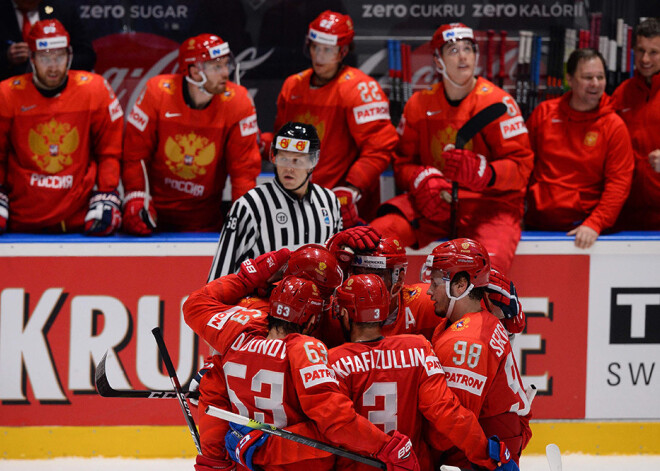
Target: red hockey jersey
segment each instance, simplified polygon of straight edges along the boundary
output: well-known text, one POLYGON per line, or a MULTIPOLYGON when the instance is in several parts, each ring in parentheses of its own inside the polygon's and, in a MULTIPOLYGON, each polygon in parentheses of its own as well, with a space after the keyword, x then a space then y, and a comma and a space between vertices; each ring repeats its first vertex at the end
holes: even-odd
MULTIPOLYGON (((288 335, 285 339, 266 339, 267 311, 231 305, 235 303, 264 307, 264 301, 257 298, 244 298, 246 289, 236 275, 227 275, 211 282, 191 295, 183 306, 184 318, 191 328, 219 352, 214 358, 214 368, 204 376, 200 385, 204 405, 210 403, 222 407, 231 405, 233 412, 282 427, 300 424, 301 429, 290 429, 314 438, 327 440, 351 450, 367 454, 375 454, 390 438, 356 413, 351 402, 340 390, 333 371, 327 367, 327 350, 324 344, 315 338, 297 334, 288 335)), ((293 457, 304 459, 296 450, 299 446, 282 440, 268 440, 267 452, 261 453, 254 463, 269 463, 269 469, 309 469, 310 461, 292 462, 293 457)), ((227 424, 205 414, 199 419, 204 453, 215 458, 225 458, 223 445, 227 424)), ((314 458, 317 469, 331 469, 333 457, 325 458, 314 458)), ((315 457, 328 455, 311 453, 315 457)))
POLYGON ((253 101, 244 87, 228 82, 226 92, 214 97, 206 108, 199 110, 190 108, 184 101, 182 89, 185 85, 183 75, 158 75, 150 79, 129 115, 124 141, 124 163, 122 178, 126 191, 144 191, 145 185, 141 161, 145 162, 148 172, 150 189, 160 230, 191 231, 219 231, 222 224, 221 209, 222 195, 227 175, 231 178, 232 202, 255 186, 257 177, 261 169, 261 162, 256 139, 258 125, 253 101))
MULTIPOLYGON (((471 461, 478 465, 493 469, 495 464, 487 455, 487 440, 473 413, 463 407, 447 385, 444 372, 428 341, 419 335, 398 335, 371 342, 348 343, 330 350, 329 362, 346 394, 351 398, 358 413, 367 418, 386 432, 397 430, 410 437, 422 469, 433 469, 427 443, 443 445, 442 437, 466 450, 471 461), (424 417, 428 420, 431 426, 429 433, 423 434, 424 417)), ((337 469, 368 470, 368 466, 342 459, 337 469)))
POLYGON ((69 71, 66 87, 53 98, 44 97, 33 84, 31 73, 5 80, 0 85, 0 183, 8 190, 10 203, 9 230, 31 232, 59 224, 80 212, 78 227, 67 227, 66 231, 81 231, 94 184, 101 191, 113 191, 118 187, 123 119, 123 111, 109 84, 99 75, 82 71, 69 71))
POLYGON ((359 206, 360 215, 367 217, 369 213, 373 214, 380 201, 379 177, 389 164, 398 139, 396 132, 390 120, 389 101, 377 81, 355 68, 344 66, 335 79, 321 87, 312 87, 310 82, 313 72, 311 68, 287 78, 278 97, 275 131, 288 121, 296 121, 314 125, 321 140, 320 160, 312 176, 312 181, 327 188, 349 183, 361 190, 362 196, 359 206))
POLYGON ((497 318, 488 311, 484 310, 477 313, 471 313, 458 320, 445 329, 441 325, 436 331, 433 338, 433 348, 445 371, 448 385, 460 400, 461 404, 472 411, 478 418, 487 436, 497 435, 506 443, 517 463, 521 452, 531 437, 531 431, 528 424, 531 409, 511 347, 506 330, 497 318), (492 419, 507 415, 504 421, 508 424, 513 420, 515 424, 514 430, 501 427, 499 421, 492 419))

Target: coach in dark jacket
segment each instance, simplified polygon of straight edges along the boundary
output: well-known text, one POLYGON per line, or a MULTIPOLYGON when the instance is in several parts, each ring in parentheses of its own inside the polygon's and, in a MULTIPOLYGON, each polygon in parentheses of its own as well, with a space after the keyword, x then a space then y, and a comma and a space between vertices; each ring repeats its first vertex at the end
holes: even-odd
POLYGON ((92 70, 96 61, 96 55, 93 49, 90 37, 79 15, 77 2, 66 0, 0 0, 0 81, 12 76, 23 74, 30 71, 27 46, 23 38, 23 13, 27 14, 31 24, 39 20, 55 18, 59 20, 70 34, 73 57, 71 68, 75 70, 92 70))

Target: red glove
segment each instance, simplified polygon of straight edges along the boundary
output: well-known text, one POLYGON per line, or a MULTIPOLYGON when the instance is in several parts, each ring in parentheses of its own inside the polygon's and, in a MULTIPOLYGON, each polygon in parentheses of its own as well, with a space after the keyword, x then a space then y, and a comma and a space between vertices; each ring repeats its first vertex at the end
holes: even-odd
POLYGON ((353 260, 355 251, 370 251, 376 249, 380 242, 381 236, 375 229, 368 225, 366 226, 357 226, 340 232, 333 235, 326 243, 326 247, 338 260, 342 269, 345 273, 353 260))
POLYGON ((409 438, 397 431, 394 431, 392 437, 375 456, 375 457, 387 465, 387 471, 420 471, 421 469, 416 456, 412 448, 412 444, 409 438))
POLYGON ((235 462, 229 459, 223 460, 219 459, 215 459, 201 455, 197 455, 196 460, 194 467, 196 471, 220 471, 218 470, 226 471, 235 470, 236 464, 235 462))
POLYGON ((0 186, 0 235, 6 231, 9 214, 9 199, 7 194, 2 186, 0 186))
POLYGON ((125 198, 123 210, 123 227, 124 231, 130 234, 146 236, 151 234, 156 227, 156 212, 150 197, 148 211, 145 207, 145 192, 139 191, 134 191, 127 194, 125 198))
POLYGON ((121 201, 116 191, 108 192, 95 191, 89 201, 89 209, 85 217, 85 222, 84 231, 86 235, 102 236, 112 235, 121 225, 121 201))
POLYGON ((445 160, 444 175, 450 180, 455 181, 466 188, 473 191, 482 191, 487 187, 493 176, 493 172, 492 168, 484 156, 465 149, 451 149, 443 152, 442 156, 445 160))
POLYGON ((443 222, 447 220, 449 216, 451 197, 451 184, 446 180, 441 172, 433 167, 423 167, 415 176, 410 194, 417 211, 430 221, 443 222))
POLYGON ((290 253, 290 249, 284 248, 279 250, 266 253, 254 259, 249 259, 242 262, 238 276, 245 286, 251 291, 261 288, 266 286, 270 278, 282 268, 289 259, 290 253))
POLYGON ((489 300, 502 311, 504 318, 502 322, 509 333, 521 333, 525 326, 525 316, 513 282, 512 282, 497 270, 491 269, 489 277, 489 283, 487 287, 487 291, 489 300))
POLYGON ((270 161, 270 152, 272 143, 275 135, 271 132, 262 133, 259 129, 257 136, 258 145, 260 154, 261 154, 262 160, 270 161))
POLYGON ((360 194, 357 190, 347 187, 340 186, 332 189, 339 200, 341 206, 340 208, 343 224, 343 228, 345 229, 353 227, 359 224, 364 224, 363 220, 359 218, 358 211, 356 205, 360 198, 360 194))

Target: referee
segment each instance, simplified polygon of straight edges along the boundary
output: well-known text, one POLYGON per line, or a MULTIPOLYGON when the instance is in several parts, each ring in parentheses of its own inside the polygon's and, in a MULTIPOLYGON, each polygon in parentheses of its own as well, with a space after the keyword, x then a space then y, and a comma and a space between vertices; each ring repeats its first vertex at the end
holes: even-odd
POLYGON ((209 276, 209 282, 221 276, 237 272, 241 262, 249 258, 253 259, 262 254, 285 247, 294 250, 305 244, 312 243, 324 244, 329 237, 342 229, 339 201, 332 191, 310 182, 311 174, 319 159, 320 141, 314 126, 295 122, 288 122, 275 134, 271 150, 271 160, 275 166, 275 179, 255 187, 234 202, 224 224, 209 276))

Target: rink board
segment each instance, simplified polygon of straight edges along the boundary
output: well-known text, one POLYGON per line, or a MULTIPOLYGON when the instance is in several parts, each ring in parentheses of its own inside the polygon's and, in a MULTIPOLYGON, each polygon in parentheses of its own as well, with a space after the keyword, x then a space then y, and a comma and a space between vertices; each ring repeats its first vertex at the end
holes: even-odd
MULTIPOLYGON (((0 427, 0 459, 38 459, 60 457, 100 457, 169 458, 194 457, 197 453, 186 426, 152 426, 62 427, 45 426, 41 427, 0 427)), ((544 454, 546 444, 556 443, 564 453, 579 453, 599 455, 615 455, 660 454, 660 422, 588 422, 582 421, 560 422, 536 422, 532 423, 533 437, 525 451, 526 454, 544 454)))
MULTIPOLYGON (((107 349, 115 353, 108 362, 108 375, 113 388, 171 389, 169 378, 158 368, 156 347, 149 330, 160 324, 182 383, 188 382, 206 351, 182 321, 181 306, 188 294, 204 284, 218 237, 212 234, 166 234, 146 239, 120 236, 106 239, 92 239, 74 235, 56 237, 13 235, 0 237, 0 437, 3 457, 86 456, 183 456, 194 452, 187 431, 181 436, 182 413, 174 400, 104 399, 94 393, 93 368, 107 349)), ((535 434, 529 449, 540 453, 547 442, 566 440, 565 447, 587 453, 658 453, 660 410, 660 338, 660 233, 630 234, 603 237, 589 252, 576 249, 568 238, 556 235, 524 233, 511 273, 528 316, 528 328, 513 344, 525 385, 534 383, 539 391, 534 402, 535 434)), ((419 251, 411 251, 407 282, 416 281, 422 263, 431 246, 419 251)))

